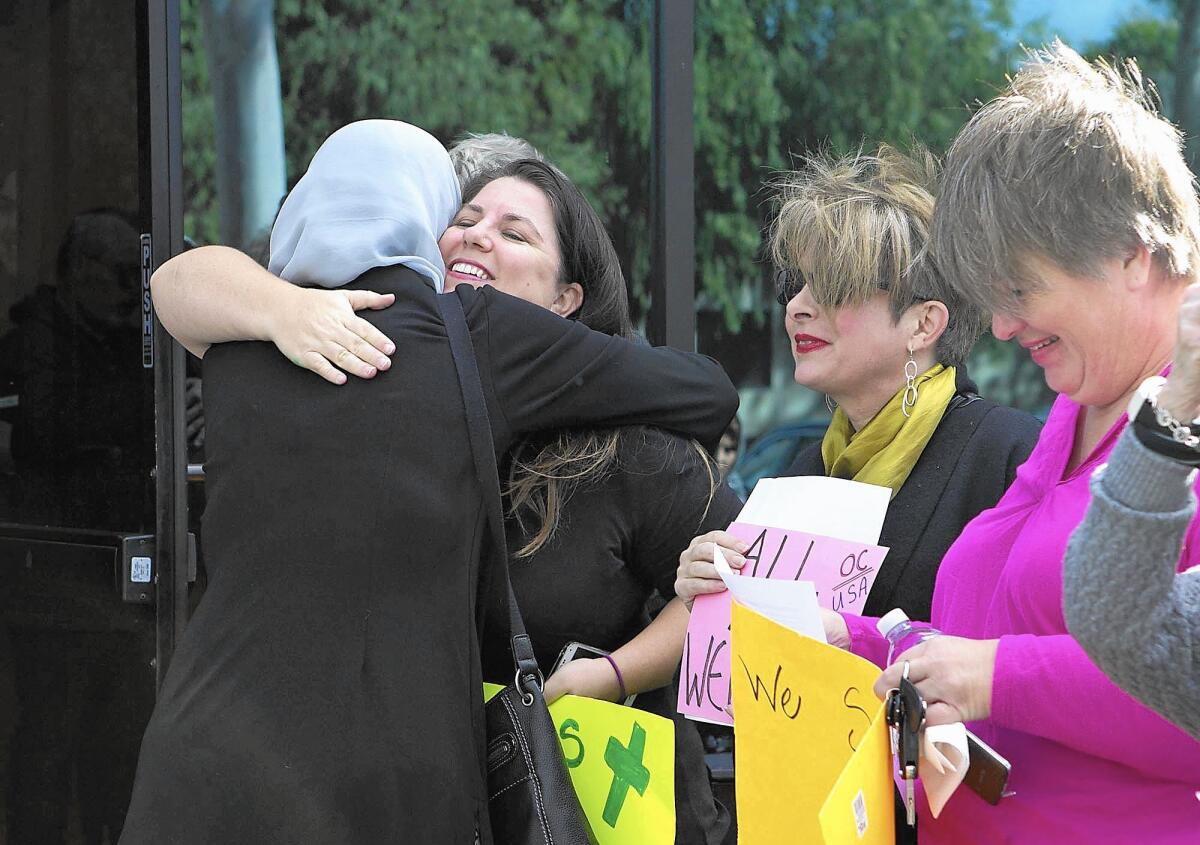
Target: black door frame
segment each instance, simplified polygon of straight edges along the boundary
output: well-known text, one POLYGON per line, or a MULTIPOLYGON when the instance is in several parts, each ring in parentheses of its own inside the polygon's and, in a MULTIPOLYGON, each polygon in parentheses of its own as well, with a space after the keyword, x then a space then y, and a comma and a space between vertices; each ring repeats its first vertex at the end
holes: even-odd
POLYGON ((647 327, 651 342, 690 351, 695 349, 695 254, 694 89, 694 0, 655 0, 651 25, 652 124, 651 129, 651 304, 647 327))
MULTIPOLYGON (((156 677, 160 686, 179 638, 188 620, 188 516, 184 414, 185 353, 151 314, 147 314, 153 351, 155 403, 155 458, 156 502, 155 526, 156 612, 157 618, 156 677)), ((149 96, 149 184, 152 224, 149 270, 156 268, 183 249, 182 175, 182 95, 180 53, 181 37, 179 0, 147 0, 147 68, 144 77, 149 96)), ((150 308, 148 288, 143 289, 143 308, 150 308)))

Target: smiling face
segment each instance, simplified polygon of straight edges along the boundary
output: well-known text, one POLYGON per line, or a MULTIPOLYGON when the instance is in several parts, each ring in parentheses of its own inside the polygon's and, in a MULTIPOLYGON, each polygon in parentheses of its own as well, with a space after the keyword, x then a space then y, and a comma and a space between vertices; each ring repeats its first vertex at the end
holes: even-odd
POLYGON ((805 286, 787 303, 785 322, 795 362, 794 379, 798 384, 827 394, 854 416, 852 410, 867 409, 864 415, 868 418, 881 408, 904 384, 904 366, 907 359, 907 345, 912 336, 912 330, 903 318, 900 322, 894 321, 887 293, 879 291, 862 304, 826 309, 816 303, 805 286))
POLYGON ((1137 284, 1138 277, 1146 274, 1150 259, 1143 253, 1141 259, 1113 258, 1104 263, 1102 275, 1096 279, 1073 276, 1046 260, 1030 260, 1030 269, 1041 282, 1040 291, 1020 297, 1020 313, 997 312, 992 319, 992 333, 1000 340, 1015 340, 1043 370, 1047 386, 1081 405, 1102 408, 1123 404, 1144 377, 1157 373, 1169 358, 1173 326, 1162 293, 1149 284, 1137 284))
POLYGON ((463 206, 439 241, 439 247, 447 268, 447 290, 465 282, 477 287, 486 284, 512 295, 551 309, 566 286, 559 283, 561 255, 553 212, 548 200, 541 190, 521 179, 506 177, 490 182, 463 206))

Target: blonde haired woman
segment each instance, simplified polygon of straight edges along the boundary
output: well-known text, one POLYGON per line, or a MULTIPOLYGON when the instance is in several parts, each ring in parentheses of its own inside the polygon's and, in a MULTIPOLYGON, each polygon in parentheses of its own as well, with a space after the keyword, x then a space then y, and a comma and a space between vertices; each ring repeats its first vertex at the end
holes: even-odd
MULTIPOLYGON (((980 398, 962 363, 982 328, 982 312, 949 287, 927 250, 936 168, 931 156, 920 149, 911 157, 885 145, 874 154, 818 155, 806 160, 803 167, 776 180, 779 210, 771 230, 771 250, 779 272, 779 291, 798 384, 825 393, 837 407, 823 441, 800 454, 785 475, 828 475, 891 487, 892 499, 879 542, 891 548, 866 604, 865 612, 879 614, 900 606, 914 619, 929 620, 933 582, 943 554, 968 521, 998 500, 1036 440, 1037 422, 1028 415, 980 398)), ((697 536, 681 557, 676 589, 684 599, 724 589, 711 563, 714 543, 721 545, 734 565, 742 565, 744 547, 724 531, 697 536)))
MULTIPOLYGON (((779 272, 779 295, 795 362, 794 379, 800 385, 825 393, 837 406, 822 442, 802 452, 784 475, 827 475, 890 487, 893 494, 879 542, 890 549, 863 610, 876 617, 898 606, 913 620, 929 620, 934 581, 943 555, 967 522, 1000 499, 1035 442, 1039 426, 1031 416, 980 398, 963 364, 983 325, 983 314, 947 284, 927 250, 937 167, 931 155, 919 148, 912 157, 884 145, 874 155, 812 156, 801 169, 776 179, 779 210, 771 231, 771 250, 779 272)), ((689 604, 695 595, 724 590, 712 563, 714 545, 720 545, 732 566, 742 567, 747 546, 722 530, 697 536, 680 558, 675 592, 689 604)), ((896 829, 898 842, 916 842, 902 815, 896 829)))

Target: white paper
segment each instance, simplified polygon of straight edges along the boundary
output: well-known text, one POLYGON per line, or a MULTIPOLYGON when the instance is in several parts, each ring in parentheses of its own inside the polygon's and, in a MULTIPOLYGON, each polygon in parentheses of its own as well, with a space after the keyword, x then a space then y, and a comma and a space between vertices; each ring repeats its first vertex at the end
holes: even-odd
POLYGON ((890 488, 842 479, 818 476, 759 479, 736 521, 785 530, 800 531, 873 545, 877 545, 891 495, 890 488))
POLYGON ((948 800, 965 778, 969 762, 969 755, 966 730, 962 722, 929 726, 924 729, 922 752, 918 771, 933 817, 937 818, 948 800))
POLYGON ((717 571, 735 600, 775 622, 803 635, 826 642, 821 615, 813 582, 744 577, 734 573, 721 553, 719 546, 714 546, 714 563, 717 571))

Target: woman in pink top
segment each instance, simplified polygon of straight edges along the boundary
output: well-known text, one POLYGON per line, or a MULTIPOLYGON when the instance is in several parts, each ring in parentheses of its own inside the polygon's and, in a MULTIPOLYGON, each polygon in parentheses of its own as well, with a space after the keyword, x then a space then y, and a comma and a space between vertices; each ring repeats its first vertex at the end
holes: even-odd
MULTIPOLYGON (((1107 679, 1067 632, 1062 610, 1062 563, 1068 539, 1088 508, 1090 473, 1103 463, 1127 423, 1126 408, 1143 381, 1169 371, 1180 301, 1200 262, 1200 213, 1177 130, 1156 114, 1135 70, 1089 64, 1059 43, 1031 57, 1003 94, 980 110, 958 136, 949 153, 934 221, 933 250, 952 284, 992 310, 995 336, 1020 343, 1043 369, 1048 385, 1059 394, 1033 453, 999 503, 970 523, 942 561, 933 598, 932 623, 946 635, 907 650, 876 684, 881 694, 897 682, 902 663, 929 702, 929 723, 963 721, 1012 763, 1011 796, 990 807, 968 789, 959 789, 936 820, 923 802, 919 830, 922 843, 1200 843, 1200 743, 1138 703, 1107 679)), ((882 665, 887 647, 869 619, 847 617, 830 631, 842 644, 882 665)), ((1200 538, 1194 521, 1182 551, 1180 569, 1200 563, 1200 538)))
MULTIPOLYGON (((944 556, 936 578, 930 620, 944 635, 907 650, 878 680, 879 695, 896 685, 904 663, 929 704, 929 724, 963 721, 1013 764, 1009 787, 1015 794, 992 807, 966 787, 955 793, 935 820, 921 797, 918 830, 920 843, 1167 845, 1200 842, 1200 743, 1141 705, 1106 678, 1067 631, 1062 610, 1062 565, 1068 540, 1087 510, 1091 472, 1105 461, 1127 421, 1126 409, 1142 382, 1170 370, 1179 305, 1188 284, 1200 278, 1200 211, 1177 131, 1156 114, 1133 66, 1123 71, 1090 64, 1059 43, 1029 58, 1006 92, 977 112, 950 149, 933 222, 933 254, 950 284, 993 312, 993 333, 1021 344, 1043 369, 1049 387, 1060 393, 1033 452, 999 502, 973 519, 944 556)), ((825 613, 827 639, 883 666, 888 647, 870 618, 825 613)), ((701 582, 717 576, 710 566, 688 560, 680 569, 679 595, 713 591, 701 582)), ((1179 560, 1180 570, 1200 563, 1200 526, 1193 520, 1179 560)), ((1178 395, 1196 395, 1169 381, 1159 404, 1179 408, 1178 395)), ((737 545, 733 537, 712 535, 706 540, 737 545)))

